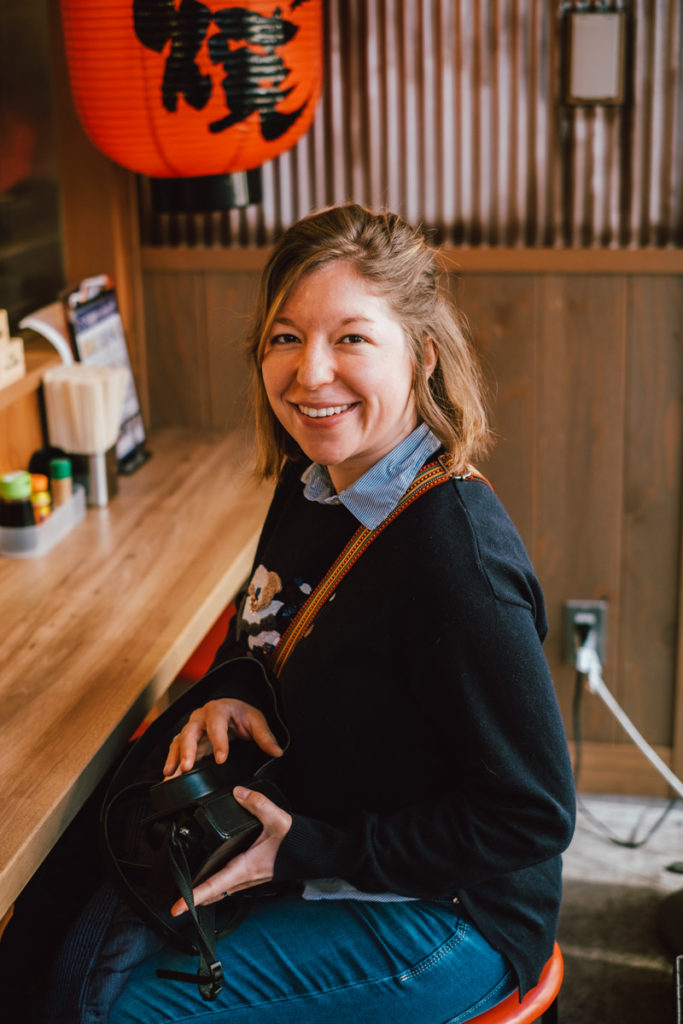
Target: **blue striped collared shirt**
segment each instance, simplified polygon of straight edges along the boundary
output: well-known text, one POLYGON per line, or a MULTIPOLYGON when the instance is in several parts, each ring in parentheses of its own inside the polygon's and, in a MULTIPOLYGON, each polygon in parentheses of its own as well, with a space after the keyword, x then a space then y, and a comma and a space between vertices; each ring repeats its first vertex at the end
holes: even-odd
POLYGON ((425 423, 421 423, 415 430, 350 486, 337 495, 326 467, 312 462, 301 477, 304 486, 304 496, 309 500, 325 504, 343 504, 362 525, 369 529, 374 529, 392 512, 428 457, 440 447, 440 442, 425 423))

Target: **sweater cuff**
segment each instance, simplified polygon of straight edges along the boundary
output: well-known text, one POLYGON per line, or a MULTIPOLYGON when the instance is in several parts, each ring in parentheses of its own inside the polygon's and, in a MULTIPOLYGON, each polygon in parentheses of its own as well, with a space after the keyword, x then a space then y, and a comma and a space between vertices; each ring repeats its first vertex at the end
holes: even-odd
POLYGON ((353 872, 360 845, 349 832, 319 821, 293 814, 292 826, 279 847, 274 866, 274 881, 303 881, 317 878, 338 877, 348 878, 353 872))

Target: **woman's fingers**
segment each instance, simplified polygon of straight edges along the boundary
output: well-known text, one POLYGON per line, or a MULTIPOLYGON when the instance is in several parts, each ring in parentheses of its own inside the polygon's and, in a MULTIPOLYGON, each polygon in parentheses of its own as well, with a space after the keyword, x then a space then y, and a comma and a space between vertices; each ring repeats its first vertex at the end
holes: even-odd
POLYGON ((166 777, 172 777, 179 769, 179 736, 175 736, 171 743, 163 769, 163 775, 166 777))
POLYGON ((237 700, 216 700, 208 703, 203 709, 207 735, 217 763, 223 763, 227 758, 229 751, 229 738, 232 736, 256 742, 259 747, 272 756, 281 756, 282 750, 271 730, 263 713, 252 706, 237 700))
POLYGON ((200 752, 200 748, 206 732, 205 725, 202 717, 194 718, 194 712, 189 721, 179 734, 178 743, 179 768, 181 772, 189 771, 195 763, 200 752))
POLYGON ((264 715, 258 710, 250 706, 246 705, 248 712, 246 716, 248 729, 250 738, 265 752, 277 757, 281 756, 283 751, 271 730, 264 715))
POLYGON ((202 710, 207 737, 216 762, 220 764, 225 762, 229 753, 229 736, 232 730, 231 726, 234 719, 234 710, 228 701, 215 700, 206 704, 202 710))
MULTIPOLYGON (((263 829, 253 844, 245 851, 229 861, 227 865, 193 890, 195 905, 205 905, 216 902, 233 893, 270 881, 273 875, 275 861, 280 844, 292 825, 291 815, 261 793, 238 786, 233 791, 236 801, 261 821, 263 829)), ((171 909, 173 916, 178 916, 188 909, 183 899, 176 902, 171 909)))
POLYGON ((230 699, 217 699, 209 702, 192 713, 188 722, 171 743, 163 771, 164 776, 169 777, 179 772, 189 771, 200 757, 212 752, 217 763, 222 764, 228 759, 231 736, 254 741, 259 747, 272 756, 280 757, 283 752, 261 711, 241 701, 230 699))
MULTIPOLYGON (((256 817, 261 823, 263 827, 263 836, 275 839, 280 843, 291 827, 292 821, 291 815, 263 793, 243 786, 236 786, 233 790, 233 795, 238 803, 256 817)), ((259 837, 254 845, 259 842, 259 837)))

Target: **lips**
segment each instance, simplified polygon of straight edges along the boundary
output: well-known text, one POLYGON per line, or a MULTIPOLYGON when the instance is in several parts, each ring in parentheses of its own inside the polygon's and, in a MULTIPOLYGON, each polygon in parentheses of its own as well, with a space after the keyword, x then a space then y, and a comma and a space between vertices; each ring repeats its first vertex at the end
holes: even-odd
POLYGON ((301 414, 309 418, 317 419, 321 418, 325 418, 340 414, 351 408, 353 403, 347 403, 347 404, 322 407, 312 407, 300 404, 297 404, 296 407, 301 414))

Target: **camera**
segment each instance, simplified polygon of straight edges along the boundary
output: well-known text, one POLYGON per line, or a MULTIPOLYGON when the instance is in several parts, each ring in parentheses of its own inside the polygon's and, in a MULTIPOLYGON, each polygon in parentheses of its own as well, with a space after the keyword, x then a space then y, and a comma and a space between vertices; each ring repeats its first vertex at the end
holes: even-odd
POLYGON ((233 764, 232 747, 230 759, 225 764, 217 765, 212 756, 204 757, 190 771, 150 786, 148 812, 144 821, 152 848, 161 849, 168 840, 171 827, 175 839, 180 845, 189 869, 192 884, 196 885, 218 870, 255 840, 262 827, 260 821, 237 802, 232 793, 234 786, 240 784, 259 791, 281 806, 285 803, 282 794, 272 781, 256 775, 245 781, 244 758, 236 757, 233 764))

